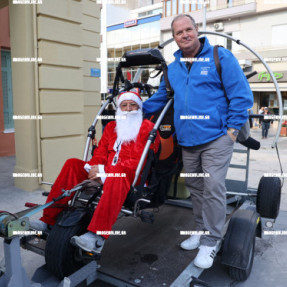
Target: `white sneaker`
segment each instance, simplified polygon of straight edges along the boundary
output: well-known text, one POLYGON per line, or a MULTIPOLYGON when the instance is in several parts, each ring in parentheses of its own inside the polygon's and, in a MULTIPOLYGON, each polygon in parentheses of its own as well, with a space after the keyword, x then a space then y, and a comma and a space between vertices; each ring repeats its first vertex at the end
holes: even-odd
POLYGON ((38 219, 36 220, 30 220, 30 227, 35 230, 42 231, 46 230, 48 225, 44 222, 38 219))
POLYGON ((191 236, 180 244, 180 246, 182 249, 189 250, 193 250, 199 247, 200 243, 200 235, 193 235, 191 236))
POLYGON ((217 244, 214 246, 213 247, 202 245, 199 247, 199 251, 195 259, 194 260, 194 265, 200 268, 205 269, 209 268, 213 265, 214 259, 218 250, 219 245, 218 241, 217 244))
POLYGON ((76 246, 77 246, 86 251, 89 252, 100 254, 103 248, 105 241, 106 240, 102 237, 96 234, 91 232, 88 232, 80 236, 73 236, 71 239, 71 243, 76 246))

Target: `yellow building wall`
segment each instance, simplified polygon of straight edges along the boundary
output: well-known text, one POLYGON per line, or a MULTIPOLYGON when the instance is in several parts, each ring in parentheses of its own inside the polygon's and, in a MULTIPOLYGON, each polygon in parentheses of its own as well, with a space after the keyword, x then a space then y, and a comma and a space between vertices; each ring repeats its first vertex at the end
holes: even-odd
POLYGON ((13 57, 42 57, 42 62, 36 63, 12 63, 14 99, 14 114, 42 115, 42 120, 36 121, 19 121, 15 122, 16 158, 15 172, 38 172, 43 174, 43 178, 15 178, 15 185, 26 190, 33 190, 39 188, 41 181, 53 182, 60 170, 66 159, 73 157, 82 159, 86 140, 87 131, 101 104, 100 95, 100 78, 90 77, 90 68, 100 68, 98 60, 100 53, 100 5, 90 0, 49 0, 40 5, 10 5, 11 47, 13 57), (37 51, 33 48, 36 41, 37 51))

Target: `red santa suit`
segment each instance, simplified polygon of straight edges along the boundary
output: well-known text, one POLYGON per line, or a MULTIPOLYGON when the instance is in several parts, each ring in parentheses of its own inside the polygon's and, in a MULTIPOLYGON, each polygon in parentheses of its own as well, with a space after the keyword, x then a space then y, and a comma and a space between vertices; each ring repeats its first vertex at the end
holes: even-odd
MULTIPOLYGON (((125 177, 106 177, 103 187, 103 193, 89 225, 88 230, 94 233, 98 231, 111 231, 114 224, 125 200, 128 192, 134 179, 136 169, 148 138, 154 124, 148 120, 143 120, 139 132, 135 141, 125 142, 122 144, 117 142, 116 121, 111 122, 106 126, 102 137, 97 148, 95 150, 92 159, 87 163, 91 165, 104 165, 105 174, 125 174, 125 177), (118 159, 115 165, 112 164, 119 145, 120 144, 120 150, 118 154, 118 159)), ((55 182, 47 199, 48 202, 62 194, 61 189, 69 190, 84 180, 88 179, 88 173, 84 167, 87 162, 77 159, 68 159, 65 163, 60 173, 55 182)), ((50 225, 54 225, 58 214, 62 211, 62 208, 46 208, 43 213, 42 221, 50 225)), ((157 136, 154 144, 150 146, 157 152, 159 144, 159 137, 157 136)), ((63 199, 56 203, 66 204, 74 195, 63 199)), ((103 237, 108 238, 108 235, 102 235, 103 237)))

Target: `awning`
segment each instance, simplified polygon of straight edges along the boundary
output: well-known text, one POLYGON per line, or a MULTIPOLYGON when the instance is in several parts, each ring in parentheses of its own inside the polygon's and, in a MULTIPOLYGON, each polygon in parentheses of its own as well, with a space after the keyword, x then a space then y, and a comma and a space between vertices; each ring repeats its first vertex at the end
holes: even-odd
MULTIPOLYGON (((274 83, 250 83, 250 86, 252 91, 261 92, 276 92, 275 86, 274 83)), ((278 83, 280 91, 287 91, 287 82, 279 83, 278 83)))

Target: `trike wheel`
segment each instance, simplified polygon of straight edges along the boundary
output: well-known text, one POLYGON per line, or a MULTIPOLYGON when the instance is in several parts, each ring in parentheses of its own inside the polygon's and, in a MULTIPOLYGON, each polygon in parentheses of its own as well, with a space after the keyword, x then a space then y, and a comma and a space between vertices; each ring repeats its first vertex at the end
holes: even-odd
POLYGON ((61 279, 71 274, 83 266, 85 263, 77 257, 77 253, 78 249, 70 243, 71 237, 83 234, 86 230, 88 224, 83 224, 83 222, 79 222, 72 226, 61 226, 57 224, 53 227, 49 235, 47 240, 45 252, 45 256, 46 264, 47 268, 52 274, 61 279))
POLYGON ((275 219, 277 218, 279 211, 281 195, 281 182, 280 178, 276 177, 262 177, 260 180, 258 188, 256 204, 257 212, 262 216, 260 217, 275 219))

